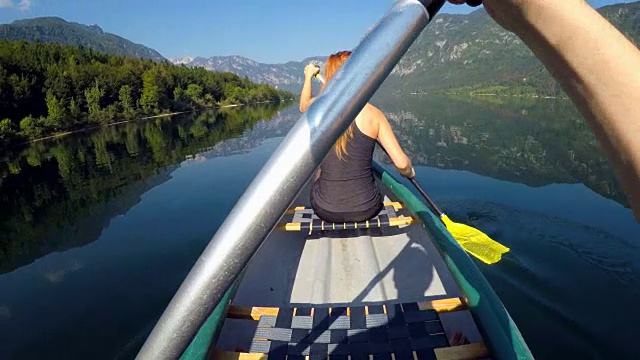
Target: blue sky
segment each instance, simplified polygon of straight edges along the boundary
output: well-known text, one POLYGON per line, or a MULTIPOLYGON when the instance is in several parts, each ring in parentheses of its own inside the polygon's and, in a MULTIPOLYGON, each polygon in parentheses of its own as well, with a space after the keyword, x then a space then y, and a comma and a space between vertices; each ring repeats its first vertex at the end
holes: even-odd
MULTIPOLYGON (((309 56, 324 55, 343 49, 351 49, 356 45, 368 28, 384 15, 394 2, 393 0, 326 0, 322 1, 300 0, 194 0, 188 1, 144 0, 0 0, 0 23, 7 23, 17 19, 45 16, 58 16, 70 21, 86 24, 97 24, 107 31, 156 49, 166 57, 192 56, 239 55, 248 57, 260 62, 275 63, 302 59, 309 56)), ((465 13, 471 11, 470 7, 447 5, 442 12, 465 13)), ((595 7, 628 1, 594 0, 589 2, 595 7)))

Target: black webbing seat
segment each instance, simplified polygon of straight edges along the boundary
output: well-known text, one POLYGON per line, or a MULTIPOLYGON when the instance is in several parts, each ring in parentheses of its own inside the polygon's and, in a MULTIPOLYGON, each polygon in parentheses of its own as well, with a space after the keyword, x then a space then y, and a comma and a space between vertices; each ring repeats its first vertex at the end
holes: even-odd
POLYGON ((419 303, 375 305, 348 307, 320 308, 249 308, 230 307, 227 317, 237 319, 246 319, 256 321, 257 326, 249 349, 237 349, 233 352, 215 350, 213 355, 215 359, 238 359, 301 360, 310 359, 351 360, 390 359, 402 360, 427 359, 478 359, 488 356, 488 352, 482 342, 455 346, 451 346, 440 319, 440 313, 467 309, 466 304, 460 297, 419 303))
POLYGON ((413 222, 412 216, 401 216, 397 213, 404 207, 398 202, 389 202, 384 204, 383 208, 377 216, 369 220, 358 222, 336 223, 327 222, 320 219, 311 208, 297 207, 288 211, 286 215, 291 215, 290 219, 280 227, 287 231, 310 231, 347 230, 356 229, 377 228, 408 225, 413 222))

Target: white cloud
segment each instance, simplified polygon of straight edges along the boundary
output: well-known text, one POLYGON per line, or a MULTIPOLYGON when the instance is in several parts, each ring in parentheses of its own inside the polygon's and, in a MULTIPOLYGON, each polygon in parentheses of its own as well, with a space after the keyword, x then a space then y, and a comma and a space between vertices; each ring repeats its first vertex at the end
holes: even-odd
POLYGON ((19 10, 24 11, 28 10, 31 6, 32 4, 31 0, 20 0, 20 2, 16 5, 19 10))
POLYGON ((0 0, 0 8, 13 8, 17 9, 21 11, 25 11, 29 9, 30 8, 32 4, 32 0, 0 0))

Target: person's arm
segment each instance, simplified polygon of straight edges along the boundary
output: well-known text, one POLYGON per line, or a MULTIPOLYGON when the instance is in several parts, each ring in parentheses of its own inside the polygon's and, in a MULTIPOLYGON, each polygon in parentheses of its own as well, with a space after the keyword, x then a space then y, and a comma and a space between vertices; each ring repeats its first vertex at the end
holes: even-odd
POLYGON ((411 161, 402 149, 385 115, 379 109, 372 105, 368 104, 365 108, 367 112, 367 116, 374 118, 378 125, 378 140, 393 163, 402 176, 409 178, 412 178, 416 175, 411 161))
POLYGON ((640 50, 583 0, 485 0, 484 4, 490 14, 503 26, 517 34, 541 61, 563 88, 586 119, 606 152, 623 189, 626 193, 636 219, 640 221, 640 50))
POLYGON ((319 68, 312 64, 308 64, 304 70, 304 84, 301 92, 299 108, 302 113, 306 112, 309 107, 313 102, 315 100, 312 95, 312 82, 313 76, 319 72, 319 68))

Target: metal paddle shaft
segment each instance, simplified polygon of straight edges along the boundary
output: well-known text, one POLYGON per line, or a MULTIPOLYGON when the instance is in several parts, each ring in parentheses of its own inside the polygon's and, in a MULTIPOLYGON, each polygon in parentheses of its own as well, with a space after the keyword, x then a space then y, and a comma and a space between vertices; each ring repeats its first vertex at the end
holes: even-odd
POLYGON ((346 130, 418 36, 442 6, 445 0, 402 0, 397 2, 382 20, 368 33, 317 99, 289 132, 226 218, 189 273, 157 323, 138 354, 137 359, 179 359, 195 335, 277 223, 283 214, 295 199, 339 138, 346 130))
POLYGON ((415 187, 418 191, 425 199, 429 204, 438 216, 441 217, 445 214, 444 213, 431 199, 428 195, 414 178, 409 178, 410 181, 415 187))

